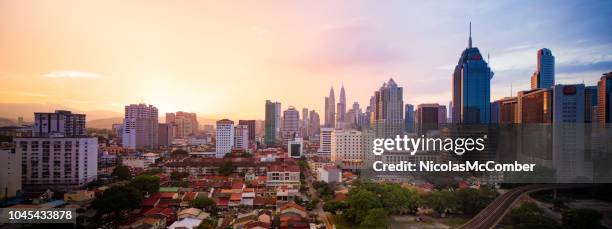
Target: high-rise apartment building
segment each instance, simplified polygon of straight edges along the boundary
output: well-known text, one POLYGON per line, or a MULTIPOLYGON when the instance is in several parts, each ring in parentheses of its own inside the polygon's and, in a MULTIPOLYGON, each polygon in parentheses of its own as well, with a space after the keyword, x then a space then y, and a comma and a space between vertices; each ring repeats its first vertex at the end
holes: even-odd
POLYGON ((546 48, 543 48, 537 51, 537 70, 533 74, 531 78, 531 89, 548 88, 552 87, 555 83, 555 58, 550 50, 546 48))
POLYGON ((334 129, 335 128, 325 127, 324 128, 320 128, 320 132, 319 137, 320 137, 319 144, 319 148, 317 152, 317 155, 324 158, 329 158, 331 155, 332 131, 333 133, 334 129))
POLYGON ((16 196, 17 192, 22 189, 22 166, 22 156, 13 148, 0 148, 0 198, 4 198, 6 197, 11 198, 16 196))
POLYGON ((251 142, 255 142, 256 132, 256 120, 239 120, 239 125, 246 125, 248 128, 248 140, 251 142))
POLYGON ((197 134, 198 130, 199 124, 197 120, 197 113, 192 113, 179 111, 175 113, 166 113, 166 123, 174 124, 176 129, 174 138, 186 139, 192 136, 197 134))
POLYGON ((597 110, 597 123, 612 123, 612 113, 611 115, 612 109, 612 72, 608 72, 603 75, 598 82, 598 87, 597 91, 598 95, 597 110))
POLYGON ((517 123, 552 123, 552 108, 553 104, 552 101, 552 89, 534 89, 532 90, 519 92, 517 96, 517 123))
POLYGON ((440 119, 441 107, 444 107, 436 103, 432 104, 419 104, 415 113, 418 130, 418 134, 425 134, 431 130, 437 130, 439 126, 441 120, 440 119))
POLYGON ((34 113, 35 119, 33 132, 33 136, 38 137, 46 137, 50 136, 54 134, 59 134, 65 136, 86 136, 86 129, 85 125, 86 121, 86 114, 73 114, 72 112, 64 110, 57 110, 53 113, 49 113, 39 112, 34 113))
POLYGON ((309 109, 307 108, 303 108, 302 111, 302 118, 300 122, 300 136, 302 137, 306 137, 310 136, 309 129, 309 109))
POLYGON ((51 188, 62 190, 69 190, 85 186, 89 182, 94 181, 97 177, 98 139, 94 137, 52 137, 46 138, 35 137, 31 138, 14 138, 16 155, 21 155, 22 183, 25 190, 43 190, 51 188))
POLYGON ((247 125, 240 125, 240 124, 235 126, 234 137, 234 147, 236 148, 245 150, 245 151, 249 149, 249 129, 247 125))
POLYGON ((598 92, 597 86, 587 86, 586 85, 584 94, 585 98, 585 123, 589 123, 596 122, 597 118, 596 117, 597 112, 595 111, 594 113, 594 110, 597 106, 598 100, 597 96, 598 96, 597 90, 598 92))
POLYGON ((584 123, 585 117, 585 111, 584 107, 585 101, 584 96, 585 88, 584 84, 564 85, 554 85, 552 90, 553 96, 553 102, 552 123, 584 123))
POLYGON ((299 137, 300 131, 299 125, 300 121, 300 118, 299 111, 294 108, 296 107, 290 106, 289 107, 289 108, 283 112, 283 120, 282 135, 283 145, 286 145, 288 141, 293 139, 297 137, 299 137))
POLYGON ((493 74, 488 64, 483 58, 477 46, 472 48, 471 27, 470 23, 470 34, 468 47, 462 52, 461 56, 452 76, 453 114, 452 119, 454 123, 479 124, 489 123, 490 115, 490 82, 493 74))
POLYGON ((362 146, 363 141, 361 132, 356 130, 336 130, 332 132, 331 139, 331 152, 330 157, 331 161, 337 164, 348 164, 359 163, 363 162, 364 158, 364 152, 362 146))
POLYGON ((398 86, 393 79, 389 79, 388 83, 384 83, 380 89, 374 93, 373 100, 374 98, 373 104, 371 121, 373 130, 375 131, 376 136, 382 138, 389 137, 393 137, 396 135, 402 135, 404 125, 403 98, 403 88, 398 86))
POLYGON ((330 90, 329 96, 325 98, 325 121, 324 126, 327 127, 335 128, 336 124, 336 110, 335 97, 333 87, 330 90))
POLYGON ((270 100, 266 100, 265 111, 265 144, 269 146, 274 146, 277 142, 278 134, 277 130, 280 126, 280 122, 277 122, 277 117, 280 117, 280 114, 276 107, 280 107, 280 103, 276 102, 271 102, 270 100))
POLYGON ((159 123, 158 126, 158 144, 161 146, 168 146, 172 144, 173 139, 174 125, 170 123, 159 123))
POLYGON ((124 123, 122 138, 123 147, 132 149, 143 148, 154 148, 158 146, 158 109, 152 105, 147 105, 142 103, 140 104, 133 104, 125 106, 124 123))
POLYGON ((553 146, 553 163, 555 164, 557 181, 564 182, 570 182, 574 181, 579 177, 584 177, 592 179, 592 162, 586 162, 585 151, 585 117, 585 100, 584 96, 585 92, 585 88, 584 84, 562 85, 557 84, 552 87, 553 101, 553 146))
POLYGON ((228 153, 230 153, 234 144, 235 133, 234 122, 227 119, 223 119, 216 122, 216 157, 220 158, 224 157, 228 153))
POLYGON ((491 122, 494 123, 506 124, 517 123, 517 97, 506 97, 499 100, 494 101, 491 108, 492 110, 492 115, 491 122), (497 115, 493 116, 493 110, 495 107, 497 115))
POLYGON ((405 131, 410 133, 414 132, 414 118, 415 120, 414 113, 414 106, 411 104, 405 104, 405 106, 404 113, 405 111, 404 119, 405 125, 404 129, 405 131))

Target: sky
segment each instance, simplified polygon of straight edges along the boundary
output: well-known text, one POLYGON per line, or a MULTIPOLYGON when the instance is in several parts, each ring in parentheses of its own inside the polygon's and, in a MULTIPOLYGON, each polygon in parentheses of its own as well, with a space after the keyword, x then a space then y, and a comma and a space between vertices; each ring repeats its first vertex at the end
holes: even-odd
POLYGON ((364 108, 373 92, 391 77, 404 89, 404 103, 439 103, 447 105, 451 98, 451 73, 468 41, 468 26, 471 20, 473 44, 485 55, 490 54, 490 65, 495 74, 491 82, 491 99, 498 99, 529 88, 530 77, 536 66, 536 50, 545 47, 551 49, 556 58, 556 82, 595 85, 602 73, 612 71, 612 1, 303 1, 169 1, 141 0, 128 1, 0 0, 0 104, 45 104, 67 107, 82 111, 105 110, 122 114, 124 105, 142 102, 156 106, 161 113, 179 111, 197 112, 199 116, 236 119, 263 119, 266 99, 282 102, 283 110, 289 107, 316 109, 322 116, 325 97, 333 85, 337 96, 344 84, 349 108, 356 101, 364 108))

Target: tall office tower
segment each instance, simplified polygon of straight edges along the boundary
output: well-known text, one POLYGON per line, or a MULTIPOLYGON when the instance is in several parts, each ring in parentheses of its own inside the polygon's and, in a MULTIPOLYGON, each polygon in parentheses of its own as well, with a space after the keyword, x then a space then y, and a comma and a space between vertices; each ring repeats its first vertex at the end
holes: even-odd
POLYGON ((533 74, 531 78, 531 89, 548 88, 552 87, 555 83, 555 58, 550 50, 546 48, 543 48, 537 51, 537 70, 533 74))
POLYGON ((612 108, 612 72, 608 72, 603 75, 598 82, 598 87, 597 91, 598 95, 597 110, 597 123, 612 123, 612 114, 611 116, 612 108))
POLYGON ((309 119, 309 112, 308 108, 303 108, 302 111, 302 118, 300 122, 300 136, 302 137, 306 137, 310 136, 309 131, 309 123, 308 125, 309 119))
POLYGON ((445 105, 439 105, 438 118, 438 124, 446 124, 447 122, 447 110, 445 105))
POLYGON ((317 134, 319 133, 320 125, 320 117, 318 113, 314 110, 311 110, 309 116, 309 123, 308 121, 309 126, 308 129, 309 137, 313 137, 317 134))
POLYGON ((402 134, 404 125, 403 98, 403 88, 398 86, 393 79, 389 79, 388 83, 384 83, 380 89, 374 93, 374 106, 372 109, 372 127, 375 132, 377 138, 391 138, 402 134))
POLYGON ((518 114, 517 116, 518 110, 518 102, 517 97, 506 97, 499 102, 501 102, 500 107, 500 123, 518 123, 517 118, 518 120, 518 114))
POLYGON ((170 123, 159 123, 158 126, 158 144, 161 146, 170 146, 172 143, 173 139, 174 125, 170 123))
POLYGON ((281 113, 282 115, 281 103, 279 102, 275 102, 274 106, 275 108, 275 124, 276 122, 275 128, 276 126, 275 133, 276 139, 277 141, 280 140, 281 134, 280 132, 282 128, 282 120, 281 113))
POLYGON ((490 115, 490 83, 493 73, 477 47, 472 47, 471 28, 470 22, 470 34, 468 47, 462 53, 458 63, 455 69, 452 77, 453 113, 452 117, 453 123, 457 123, 478 124, 489 123, 490 115))
POLYGON ((404 128, 405 132, 411 133, 414 132, 414 118, 415 120, 414 113, 414 106, 411 104, 405 104, 405 111, 404 120, 405 126, 404 128))
POLYGON ((595 118, 597 113, 592 111, 597 105, 597 86, 587 86, 586 85, 584 94, 585 100, 585 112, 584 116, 585 120, 585 123, 589 123, 596 122, 596 118, 594 120, 594 116, 595 118))
POLYGON ((337 105, 337 110, 336 125, 343 125, 346 121, 346 99, 345 90, 343 86, 342 85, 339 99, 339 103, 337 105))
POLYGON ((276 109, 278 102, 271 102, 270 100, 266 100, 265 111, 265 136, 264 143, 268 146, 272 146, 276 144, 277 140, 277 132, 278 126, 281 124, 276 121, 278 116, 280 116, 281 115, 277 114, 277 109, 276 109))
POLYGON ((186 139, 190 136, 196 135, 198 131, 199 124, 197 120, 197 116, 196 113, 192 113, 179 111, 175 113, 166 113, 166 123, 172 124, 176 126, 175 134, 174 138, 186 139))
MULTIPOLYGON (((355 130, 336 130, 332 132, 331 141, 331 152, 330 157, 331 161, 337 164, 348 165, 357 164, 361 164, 364 159, 364 152, 362 146, 362 132, 355 130)), ((344 169, 348 166, 343 166, 344 169)))
POLYGON ((33 136, 38 137, 47 137, 54 134, 58 134, 66 136, 86 136, 86 130, 85 126, 86 120, 86 114, 73 114, 72 112, 63 110, 56 110, 55 113, 48 113, 38 112, 34 113, 35 117, 35 121, 34 125, 33 136))
POLYGON ((329 158, 331 155, 331 143, 332 133, 334 130, 334 128, 326 127, 322 128, 320 128, 320 132, 319 137, 320 137, 319 144, 319 148, 317 152, 317 155, 324 158, 329 158))
POLYGON ((234 137, 234 147, 239 149, 248 150, 249 146, 249 127, 246 125, 240 125, 240 124, 235 126, 234 137))
POLYGON ((566 182, 570 182, 575 181, 577 177, 585 177, 591 180, 593 175, 592 166, 592 162, 585 161, 585 143, 585 128, 584 124, 585 118, 585 100, 584 96, 585 88, 584 84, 576 84, 572 85, 555 85, 552 87, 553 101, 553 143, 553 155, 552 159, 556 169, 556 175, 557 181, 566 182))
POLYGON ((158 129, 157 131, 158 123, 158 109, 152 105, 147 105, 142 103, 140 104, 133 104, 125 106, 124 125, 122 139, 122 146, 130 149, 151 148, 157 147, 158 143, 158 129))
POLYGON ((353 118, 355 119, 355 123, 357 123, 357 121, 356 121, 359 116, 362 112, 362 111, 358 102, 354 102, 352 108, 354 112, 354 116, 355 115, 353 118))
POLYGON ((552 123, 584 123, 585 117, 585 101, 584 96, 585 88, 584 84, 564 85, 559 84, 554 86, 552 91, 553 95, 553 106, 552 123))
POLYGON ((362 130, 371 129, 371 118, 370 118, 372 113, 371 106, 368 106, 363 113, 362 112, 358 118, 358 125, 357 123, 358 129, 362 130))
POLYGON ((436 103, 432 104, 419 104, 415 113, 415 117, 417 125, 417 129, 419 134, 425 134, 429 131, 438 129, 438 125, 440 121, 441 106, 436 103))
POLYGON ((552 91, 549 87, 549 89, 535 89, 527 91, 520 91, 517 96, 517 123, 552 123, 552 91))
POLYGON ((496 124, 500 123, 500 110, 501 112, 500 101, 499 100, 491 102, 490 109, 491 109, 490 114, 491 115, 490 119, 490 123, 492 123, 496 124))
POLYGON ((256 130, 256 120, 239 120, 238 124, 241 125, 246 125, 248 128, 248 140, 251 142, 255 142, 256 130))
POLYGON ((22 157, 14 148, 10 148, 0 148, 0 198, 4 199, 5 197, 10 198, 15 197, 22 188, 22 157))
POLYGON ((232 148, 234 145, 234 139, 235 135, 234 122, 230 120, 226 119, 216 121, 216 158, 220 158, 224 157, 227 153, 230 153, 232 148))
POLYGON ((335 103, 335 97, 333 87, 330 90, 329 96, 325 98, 325 122, 324 126, 326 127, 330 127, 335 128, 336 123, 335 116, 336 118, 335 103))
POLYGON ((294 138, 299 137, 300 130, 299 128, 299 124, 300 120, 299 113, 293 106, 289 106, 289 108, 283 112, 283 124, 282 135, 283 145, 286 145, 289 140, 293 140, 294 138))
POLYGON ((448 110, 448 115, 447 113, 448 119, 448 123, 453 123, 452 118, 453 108, 452 101, 449 101, 448 110))
POLYGON ((98 140, 96 137, 50 137, 46 138, 14 138, 16 155, 21 155, 22 177, 22 184, 26 190, 44 190, 48 189, 69 190, 82 187, 97 178, 98 140))

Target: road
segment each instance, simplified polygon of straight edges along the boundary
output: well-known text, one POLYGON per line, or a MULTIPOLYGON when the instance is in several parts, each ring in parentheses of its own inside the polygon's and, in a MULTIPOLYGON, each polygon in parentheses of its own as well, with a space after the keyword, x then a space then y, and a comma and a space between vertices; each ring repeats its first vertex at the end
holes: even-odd
POLYGON ((329 219, 329 215, 323 210, 323 201, 321 200, 317 191, 313 186, 313 182, 314 178, 312 175, 311 171, 304 171, 306 183, 307 181, 308 191, 311 197, 311 199, 316 198, 320 200, 314 210, 315 212, 324 223, 326 227, 326 228, 330 229, 334 228, 333 222, 329 219))
POLYGON ((498 224, 499 224, 506 214, 511 210, 513 205, 519 200, 522 195, 538 191, 554 189, 560 189, 576 187, 578 185, 562 184, 543 184, 541 185, 528 185, 515 188, 503 194, 498 197, 469 221, 460 227, 462 229, 486 229, 493 228, 498 224))

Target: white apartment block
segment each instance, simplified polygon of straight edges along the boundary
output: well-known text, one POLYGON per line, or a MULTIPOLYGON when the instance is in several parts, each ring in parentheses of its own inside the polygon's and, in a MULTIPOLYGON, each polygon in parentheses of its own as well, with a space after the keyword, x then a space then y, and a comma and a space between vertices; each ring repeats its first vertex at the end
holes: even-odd
MULTIPOLYGON (((234 122, 228 119, 224 119, 216 122, 216 157, 221 158, 225 156, 225 154, 230 153, 232 148, 234 145, 234 122)), ((247 138, 248 141, 248 135, 247 138)))
POLYGON ((317 171, 317 177, 319 181, 323 181, 327 183, 340 182, 342 181, 342 171, 334 166, 325 166, 327 167, 319 168, 317 171))
POLYGON ((320 136, 319 146, 319 150, 318 148, 317 154, 322 157, 327 157, 328 159, 331 155, 331 152, 332 134, 334 132, 334 128, 321 128, 319 138, 320 136))
POLYGON ((235 131, 234 135, 235 139, 234 140, 234 144, 235 148, 242 149, 246 151, 249 147, 249 130, 247 125, 236 125, 235 127, 235 131))
POLYGON ((16 150, 12 149, 0 149, 0 197, 2 198, 6 197, 10 198, 16 196, 17 191, 21 190, 22 183, 21 180, 21 174, 22 170, 21 165, 21 157, 16 150))
POLYGON ((72 112, 63 110, 58 110, 53 113, 48 113, 38 112, 34 113, 35 119, 33 130, 33 136, 38 137, 47 137, 51 135, 58 134, 68 136, 82 136, 86 135, 86 130, 85 126, 86 118, 85 114, 73 114, 72 112))
POLYGON ((122 146, 131 149, 144 148, 154 148, 158 146, 158 109, 152 105, 140 104, 132 104, 125 107, 124 125, 123 129, 122 140, 122 146))
POLYGON ((56 188, 62 190, 68 190, 81 187, 97 178, 98 144, 98 139, 94 137, 64 137, 60 138, 15 138, 16 154, 21 155, 22 177, 22 185, 27 189, 39 189, 56 188))
POLYGON ((364 154, 362 145, 363 141, 362 132, 355 130, 336 130, 332 132, 331 143, 331 160, 337 164, 348 162, 354 162, 359 163, 363 162, 364 158, 364 154))

